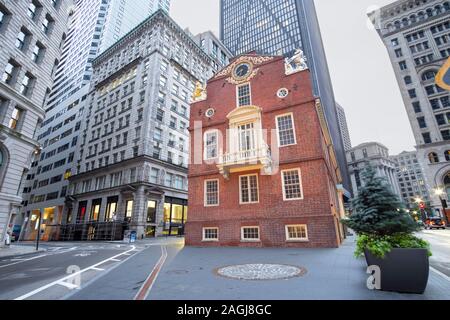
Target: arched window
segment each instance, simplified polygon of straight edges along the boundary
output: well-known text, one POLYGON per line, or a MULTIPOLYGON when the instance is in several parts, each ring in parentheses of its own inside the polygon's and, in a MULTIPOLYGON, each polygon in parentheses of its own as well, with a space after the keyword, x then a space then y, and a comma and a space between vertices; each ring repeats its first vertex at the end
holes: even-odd
POLYGON ((426 13, 428 17, 432 17, 433 15, 433 10, 430 8, 426 10, 426 13))
POLYGON ((406 85, 408 85, 412 83, 412 79, 411 76, 406 76, 405 78, 404 76, 404 81, 406 85))
POLYGON ((418 15, 419 21, 421 21, 425 19, 425 15, 424 12, 419 12, 418 15))
POLYGON ((445 2, 444 4, 443 2, 443 6, 445 10, 445 11, 449 11, 450 9, 450 3, 449 2, 445 2))
POLYGON ((439 163, 439 157, 437 153, 431 152, 433 153, 430 153, 428 157, 431 164, 438 163, 439 163))
POLYGON ((409 25, 409 22, 407 18, 403 18, 405 19, 402 19, 402 24, 405 28, 406 27, 409 25))
POLYGON ((443 12, 442 7, 439 5, 435 7, 435 11, 437 15, 443 12))
POLYGON ((435 70, 429 70, 425 72, 422 75, 422 80, 425 81, 430 80, 434 80, 437 73, 435 70))
POLYGON ((394 23, 395 29, 400 29, 401 28, 401 24, 400 21, 395 21, 394 23))
POLYGON ((417 18, 416 15, 411 15, 410 17, 411 23, 416 23, 417 22, 417 18))
POLYGON ((448 151, 445 151, 445 157, 446 161, 450 161, 450 150, 446 150, 448 151))

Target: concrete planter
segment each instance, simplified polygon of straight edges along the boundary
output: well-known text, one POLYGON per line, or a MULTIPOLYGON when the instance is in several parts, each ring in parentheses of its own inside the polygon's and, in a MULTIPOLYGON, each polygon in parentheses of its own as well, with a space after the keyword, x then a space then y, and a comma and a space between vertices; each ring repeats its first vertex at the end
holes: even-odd
POLYGON ((428 251, 425 249, 392 249, 392 251, 386 255, 384 259, 379 258, 375 256, 367 250, 365 250, 365 256, 368 266, 379 266, 381 271, 381 290, 386 291, 391 291, 405 293, 423 294, 427 286, 429 275, 429 262, 428 251))

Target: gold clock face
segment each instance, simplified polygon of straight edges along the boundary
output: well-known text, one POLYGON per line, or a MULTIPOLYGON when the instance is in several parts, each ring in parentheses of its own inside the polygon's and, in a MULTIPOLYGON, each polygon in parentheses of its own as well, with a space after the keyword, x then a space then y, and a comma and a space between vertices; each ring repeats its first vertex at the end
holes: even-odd
POLYGON ((233 76, 236 80, 240 80, 245 79, 252 73, 253 69, 253 65, 247 62, 244 62, 239 64, 234 68, 233 72, 233 76))

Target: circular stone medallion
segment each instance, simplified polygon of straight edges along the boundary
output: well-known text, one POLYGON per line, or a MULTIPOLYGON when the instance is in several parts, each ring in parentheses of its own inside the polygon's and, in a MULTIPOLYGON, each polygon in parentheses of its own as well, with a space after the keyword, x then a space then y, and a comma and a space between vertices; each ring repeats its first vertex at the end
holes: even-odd
POLYGON ((216 271, 218 275, 228 278, 236 279, 241 280, 276 280, 287 279, 296 277, 300 277, 306 274, 306 269, 299 267, 285 265, 271 264, 246 264, 244 265, 237 265, 220 268, 216 271))

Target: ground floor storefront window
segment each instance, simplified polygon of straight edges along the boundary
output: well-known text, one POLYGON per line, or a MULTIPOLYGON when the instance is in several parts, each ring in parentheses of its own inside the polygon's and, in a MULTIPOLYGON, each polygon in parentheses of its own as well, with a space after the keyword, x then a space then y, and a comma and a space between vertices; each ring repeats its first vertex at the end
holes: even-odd
POLYGON ((180 235, 184 233, 184 226, 187 220, 188 208, 188 204, 187 200, 175 198, 166 197, 164 205, 164 235, 180 235))

